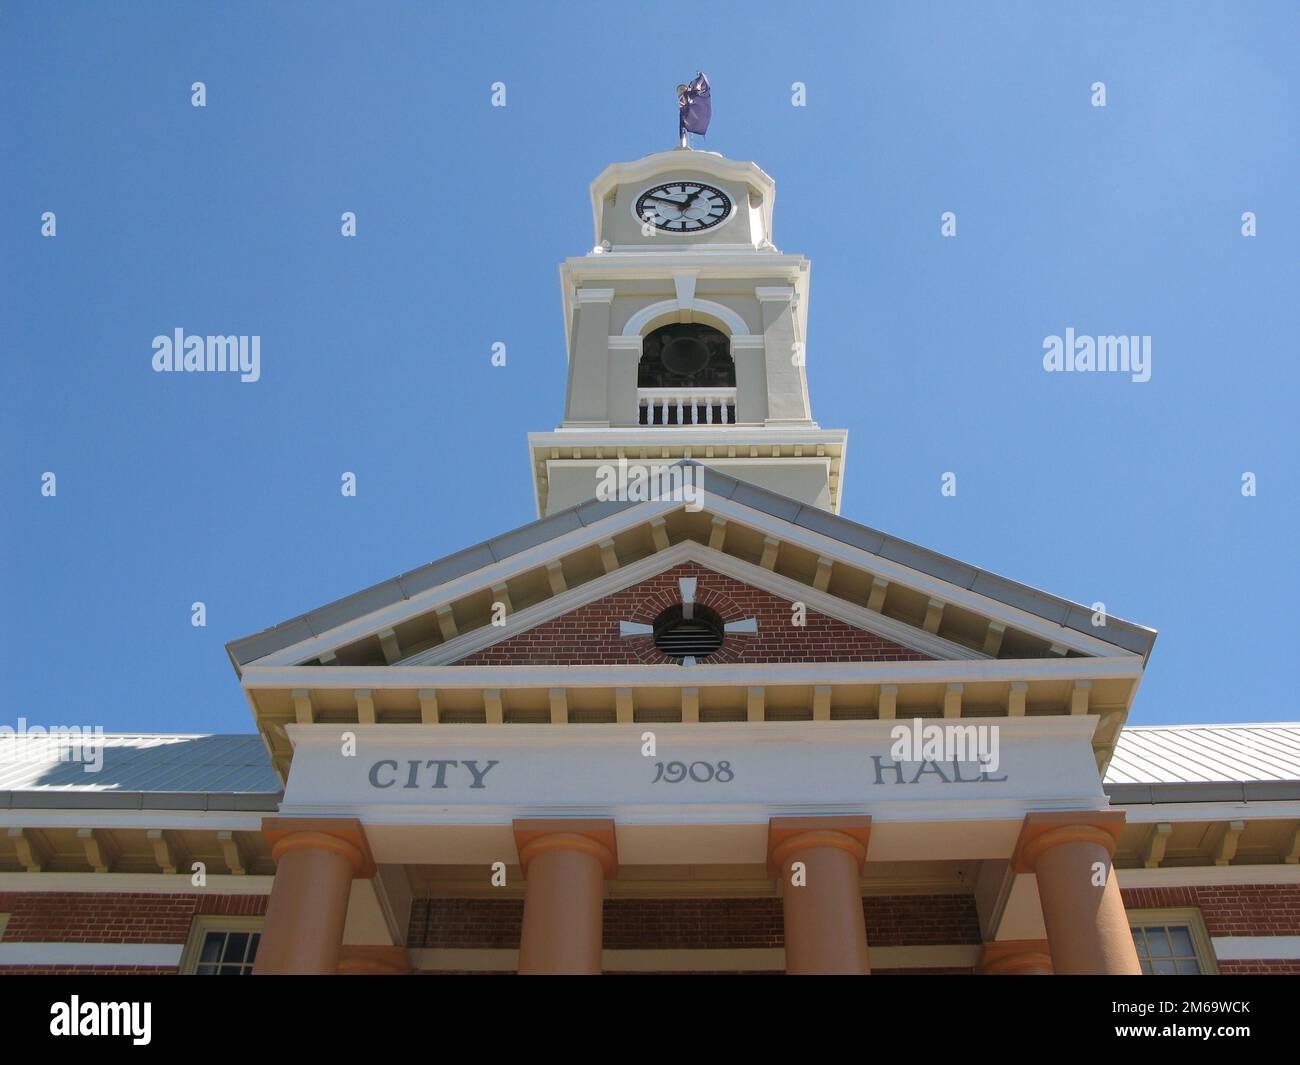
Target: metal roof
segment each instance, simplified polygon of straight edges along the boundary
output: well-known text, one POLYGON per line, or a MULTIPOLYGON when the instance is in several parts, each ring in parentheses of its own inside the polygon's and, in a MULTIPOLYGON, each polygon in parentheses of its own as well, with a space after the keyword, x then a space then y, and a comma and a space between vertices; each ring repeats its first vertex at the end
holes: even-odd
MULTIPOLYGON (((1051 595, 866 526, 709 468, 704 507, 710 495, 727 498, 743 505, 1080 632, 1147 658, 1158 634, 1153 630, 1109 615, 1104 630, 1092 625, 1093 608, 1051 595)), ((373 586, 252 635, 229 642, 226 647, 237 672, 248 663, 487 566, 584 526, 590 526, 629 507, 652 505, 640 502, 591 500, 566 509, 373 586)), ((682 465, 701 465, 688 459, 682 465)))
POLYGON ((91 771, 98 757, 93 750, 69 748, 49 738, 27 734, 12 736, 0 734, 0 792, 91 794, 114 793, 139 793, 247 795, 279 794, 281 787, 261 738, 256 735, 103 734, 102 739, 102 765, 98 771, 91 771))
POLYGON ((1236 724, 1125 727, 1120 733, 1105 779, 1106 785, 1161 784, 1211 784, 1237 782, 1300 781, 1300 723, 1254 723, 1236 724))

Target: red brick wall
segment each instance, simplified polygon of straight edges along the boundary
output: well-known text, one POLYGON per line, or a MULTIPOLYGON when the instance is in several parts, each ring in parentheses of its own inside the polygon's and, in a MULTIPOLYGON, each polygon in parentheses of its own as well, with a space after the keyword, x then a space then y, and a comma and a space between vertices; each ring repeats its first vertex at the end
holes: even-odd
MULTIPOLYGON (((267 897, 262 895, 217 895, 43 892, 0 892, 0 913, 10 914, 1 941, 9 942, 160 944, 186 942, 195 915, 237 915, 260 916, 265 913, 267 897)), ((0 966, 0 974, 148 973, 163 974, 176 972, 176 967, 128 966, 20 966, 0 966)))
POLYGON ((1122 890, 1122 896, 1127 910, 1186 908, 1199 908, 1209 936, 1275 936, 1300 935, 1300 884, 1162 888, 1135 888, 1122 890))
POLYGON ((757 634, 729 634, 720 652, 700 662, 757 662, 918 661, 929 657, 808 609, 804 627, 792 626, 792 602, 688 562, 623 591, 604 598, 470 655, 454 664, 468 665, 579 664, 660 664, 671 661, 656 650, 651 636, 620 637, 619 622, 623 620, 649 624, 666 608, 680 602, 678 578, 694 576, 698 579, 696 601, 714 609, 726 622, 754 616, 759 624, 757 634))
POLYGON ((1219 972, 1224 975, 1300 975, 1300 960, 1290 959, 1262 959, 1260 960, 1240 960, 1218 961, 1219 972))
MULTIPOLYGON (((1291 936, 1300 935, 1300 884, 1272 884, 1274 885, 1208 886, 1124 889, 1121 893, 1127 910, 1194 908, 1199 910, 1209 935, 1213 937, 1291 936)), ((1219 972, 1226 975, 1264 974, 1275 975, 1300 975, 1300 960, 1290 959, 1219 960, 1219 972)))
MULTIPOLYGON (((738 899, 613 899, 604 901, 604 946, 608 949, 696 949, 779 948, 784 944, 781 902, 773 897, 738 899)), ((869 945, 884 946, 979 944, 979 929, 973 898, 966 895, 914 896, 913 895, 865 897, 864 908, 869 945)), ((408 944, 412 948, 515 949, 519 944, 523 908, 522 899, 426 899, 414 901, 408 944)))

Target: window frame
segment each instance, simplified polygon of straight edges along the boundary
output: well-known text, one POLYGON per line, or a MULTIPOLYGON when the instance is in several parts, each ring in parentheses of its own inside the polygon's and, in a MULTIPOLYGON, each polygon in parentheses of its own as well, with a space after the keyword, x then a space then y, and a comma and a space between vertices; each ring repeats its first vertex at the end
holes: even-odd
POLYGON ((1189 932, 1196 960, 1202 971, 1199 975, 1219 975, 1219 970, 1212 943, 1199 908, 1181 908, 1128 910, 1128 919, 1130 928, 1186 927, 1189 932))
POLYGON ((179 970, 180 975, 200 975, 197 971, 201 958, 203 946, 208 934, 214 932, 246 932, 252 934, 264 934, 264 918, 253 916, 235 916, 199 915, 194 918, 182 955, 179 970))

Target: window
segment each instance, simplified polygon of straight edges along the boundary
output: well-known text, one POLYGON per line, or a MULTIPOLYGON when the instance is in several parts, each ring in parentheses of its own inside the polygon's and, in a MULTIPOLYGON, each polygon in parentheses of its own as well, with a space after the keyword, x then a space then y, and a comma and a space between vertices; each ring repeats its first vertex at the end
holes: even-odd
POLYGON ((730 339, 717 329, 699 323, 675 323, 658 328, 644 338, 638 373, 638 388, 734 388, 736 384, 735 364, 730 352, 730 339))
POLYGON ((260 939, 262 921, 245 918, 201 918, 195 920, 184 954, 181 971, 186 974, 207 975, 251 975, 260 939))
POLYGON ((1204 975, 1218 973, 1209 938, 1198 910, 1131 911, 1130 922, 1142 973, 1149 975, 1204 975))

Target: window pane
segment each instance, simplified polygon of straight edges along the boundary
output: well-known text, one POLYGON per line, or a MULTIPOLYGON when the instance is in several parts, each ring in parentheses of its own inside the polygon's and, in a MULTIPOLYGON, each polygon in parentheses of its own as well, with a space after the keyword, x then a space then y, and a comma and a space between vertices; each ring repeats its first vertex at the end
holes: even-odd
POLYGON ((1145 936, 1142 929, 1138 928, 1131 929, 1139 959, 1146 959, 1148 956, 1148 951, 1145 936))
POLYGON ((1170 936, 1173 954, 1177 957, 1195 957, 1195 951, 1189 929, 1185 927, 1170 927, 1168 931, 1170 936))
POLYGON ((228 963, 232 962, 243 963, 249 933, 243 932, 233 932, 228 934, 226 948, 222 957, 222 961, 228 963))
POLYGON ((251 943, 247 959, 250 966, 255 960, 260 939, 260 933, 254 933, 251 938, 251 943))
POLYGON ((1186 958, 1177 960, 1176 965, 1177 973, 1181 975, 1199 975, 1201 971, 1198 962, 1193 958, 1186 958))
POLYGON ((209 964, 200 964, 197 968, 196 973, 199 975, 212 975, 216 973, 216 966, 209 964))
POLYGON ((1168 934, 1166 928, 1148 928, 1146 931, 1149 947, 1151 957, 1171 957, 1171 952, 1168 934))
POLYGON ((1171 959, 1157 959, 1152 963, 1153 967, 1152 971, 1156 975, 1176 975, 1176 963, 1171 959))
POLYGON ((200 957, 200 961, 206 963, 217 962, 220 958, 225 936, 223 932, 208 932, 205 938, 200 957))

